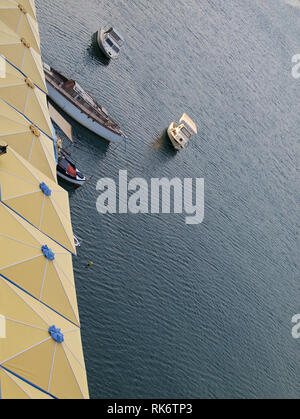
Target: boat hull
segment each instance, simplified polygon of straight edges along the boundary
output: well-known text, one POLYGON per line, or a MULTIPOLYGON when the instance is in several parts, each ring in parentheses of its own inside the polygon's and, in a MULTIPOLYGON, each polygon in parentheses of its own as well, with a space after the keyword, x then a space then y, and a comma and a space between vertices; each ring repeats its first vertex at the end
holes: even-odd
POLYGON ((184 148, 178 144, 179 143, 175 140, 172 132, 175 127, 176 127, 176 123, 174 122, 172 122, 168 128, 167 132, 168 134, 168 136, 174 148, 178 151, 183 150, 184 148))
POLYGON ((107 128, 96 122, 81 111, 67 99, 59 92, 47 81, 48 96, 67 114, 71 117, 76 121, 92 132, 108 141, 116 143, 121 143, 124 138, 120 135, 115 133, 107 128))
POLYGON ((69 183, 79 186, 82 186, 86 181, 86 179, 79 180, 73 179, 65 175, 58 171, 57 172, 57 176, 69 183))
POLYGON ((117 59, 119 55, 113 52, 115 51, 105 48, 104 39, 104 30, 105 29, 101 28, 97 31, 97 43, 99 48, 104 55, 109 59, 117 59))

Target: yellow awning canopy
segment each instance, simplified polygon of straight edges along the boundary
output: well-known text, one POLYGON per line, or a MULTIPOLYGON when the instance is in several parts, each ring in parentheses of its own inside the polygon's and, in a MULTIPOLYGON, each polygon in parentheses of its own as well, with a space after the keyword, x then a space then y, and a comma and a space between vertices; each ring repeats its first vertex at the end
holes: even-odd
MULTIPOLYGON (((0 244, 1 251, 0 268, 0 274, 35 297, 39 302, 47 305, 74 324, 79 325, 79 320, 71 254, 15 213, 2 203, 0 203, 0 217, 1 221, 0 244), (46 250, 46 245, 50 251, 46 250)), ((1 315, 6 314, 1 311, 1 315)))
POLYGON ((35 87, 30 79, 25 79, 21 73, 11 65, 7 64, 6 71, 6 78, 0 78, 0 98, 4 99, 8 104, 14 107, 31 121, 38 126, 40 130, 44 131, 47 135, 52 136, 52 127, 47 104, 46 94, 42 92, 39 88, 35 87))
POLYGON ((20 36, 7 26, 4 22, 0 20, 0 53, 28 77, 39 87, 46 92, 46 85, 44 72, 41 57, 31 46, 30 42, 24 37, 20 38, 20 36))
POLYGON ((6 324, 6 338, 0 340, 0 373, 2 398, 10 398, 14 396, 14 389, 8 379, 18 377, 17 383, 24 388, 24 379, 27 383, 26 390, 31 391, 31 395, 36 397, 43 396, 39 392, 45 392, 52 397, 64 399, 80 399, 89 397, 88 392, 85 368, 81 342, 80 329, 69 322, 39 302, 7 280, 0 276, 0 305, 6 324), (9 384, 9 389, 5 388, 4 384, 9 384))
POLYGON ((71 252, 76 253, 70 215, 70 211, 68 193, 57 184, 36 169, 15 152, 12 148, 8 147, 7 153, 1 156, 0 161, 0 175, 1 201, 22 216, 39 230, 50 237, 71 252))
POLYGON ((36 16, 34 2, 26 0, 14 1, 16 0, 0 0, 0 19, 7 25, 15 32, 17 32, 20 37, 24 37, 39 54, 40 52, 40 38, 38 29, 38 25, 36 21, 36 16))
POLYGON ((31 123, 18 112, 7 104, 6 102, 0 99, 0 142, 8 145, 12 148, 25 159, 48 177, 55 181, 57 180, 56 171, 56 162, 54 154, 54 144, 52 140, 34 127, 31 123))

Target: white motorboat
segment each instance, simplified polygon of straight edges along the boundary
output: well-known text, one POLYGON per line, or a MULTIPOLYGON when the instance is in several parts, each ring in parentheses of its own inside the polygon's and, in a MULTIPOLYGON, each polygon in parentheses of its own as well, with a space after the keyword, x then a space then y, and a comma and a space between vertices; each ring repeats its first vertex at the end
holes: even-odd
POLYGON ((171 123, 168 129, 168 135, 173 145, 176 150, 182 150, 187 148, 190 139, 192 135, 197 134, 197 129, 196 125, 188 115, 184 113, 181 118, 178 125, 175 121, 171 123))
POLYGON ((107 58, 114 59, 118 58, 120 51, 121 48, 124 42, 124 41, 121 35, 112 27, 106 30, 106 29, 102 27, 98 30, 97 35, 97 42, 100 49, 105 55, 107 58))
POLYGON ((59 177, 67 182, 78 186, 82 186, 86 181, 87 180, 85 176, 77 169, 76 164, 72 162, 70 158, 68 157, 63 153, 61 153, 58 158, 57 167, 57 173, 58 177, 59 177))

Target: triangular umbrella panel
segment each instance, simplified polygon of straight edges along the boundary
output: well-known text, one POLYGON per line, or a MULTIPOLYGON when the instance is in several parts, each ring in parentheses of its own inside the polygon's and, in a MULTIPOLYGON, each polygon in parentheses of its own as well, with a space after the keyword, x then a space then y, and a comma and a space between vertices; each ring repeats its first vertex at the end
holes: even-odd
POLYGON ((8 379, 16 379, 20 387, 24 381, 28 384, 27 391, 32 387, 39 391, 34 394, 39 398, 39 392, 44 392, 52 397, 63 399, 80 399, 89 397, 87 384, 86 373, 81 341, 80 329, 40 303, 11 283, 0 277, 0 301, 1 309, 6 322, 6 339, 0 339, 0 367, 2 383, 1 388, 2 394, 10 394, 10 389, 6 392, 5 385, 12 385, 4 375, 8 374, 8 379))
POLYGON ((56 182, 57 181, 56 170, 56 162, 53 149, 55 143, 34 126, 27 119, 1 99, 0 100, 0 143, 4 143, 12 147, 16 151, 25 159, 47 176, 56 182))
POLYGON ((35 84, 46 92, 46 86, 44 72, 43 70, 41 57, 31 46, 30 42, 24 37, 20 38, 20 36, 7 26, 4 22, 0 20, 0 54, 13 64, 35 83, 35 84))
POLYGON ((0 78, 0 97, 35 124, 41 130, 50 137, 53 135, 52 126, 47 105, 47 98, 46 94, 36 87, 30 79, 25 77, 21 72, 8 63, 6 64, 6 74, 5 78, 0 78))
POLYGON ((39 302, 46 305, 59 314, 75 324, 79 326, 79 319, 72 261, 72 255, 66 250, 32 226, 26 221, 0 202, 0 217, 1 221, 0 244, 1 253, 0 264, 0 275, 13 283, 30 294, 39 302))
POLYGON ((22 38, 23 37, 27 40, 36 51, 38 53, 40 53, 40 38, 39 34, 38 25, 36 21, 36 15, 34 3, 33 1, 23 0, 18 1, 12 0, 0 0, 0 19, 22 38))
POLYGON ((45 393, 21 379, 17 376, 0 367, 0 399, 15 399, 19 400, 26 399, 52 399, 54 398, 45 393))

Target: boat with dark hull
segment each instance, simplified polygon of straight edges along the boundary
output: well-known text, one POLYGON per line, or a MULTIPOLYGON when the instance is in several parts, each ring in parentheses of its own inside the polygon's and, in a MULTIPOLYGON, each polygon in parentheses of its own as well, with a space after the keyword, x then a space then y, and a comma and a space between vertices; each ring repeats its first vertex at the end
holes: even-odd
POLYGON ((68 79, 46 64, 44 64, 44 69, 49 97, 70 116, 79 123, 97 135, 109 141, 119 143, 123 141, 126 137, 124 133, 121 130, 118 124, 109 117, 106 110, 100 105, 86 92, 82 89, 78 83, 73 80, 68 79))
POLYGON ((65 181, 78 186, 82 186, 86 181, 87 180, 85 176, 77 169, 75 164, 63 153, 61 153, 58 158, 57 167, 57 173, 58 177, 59 177, 65 181))

